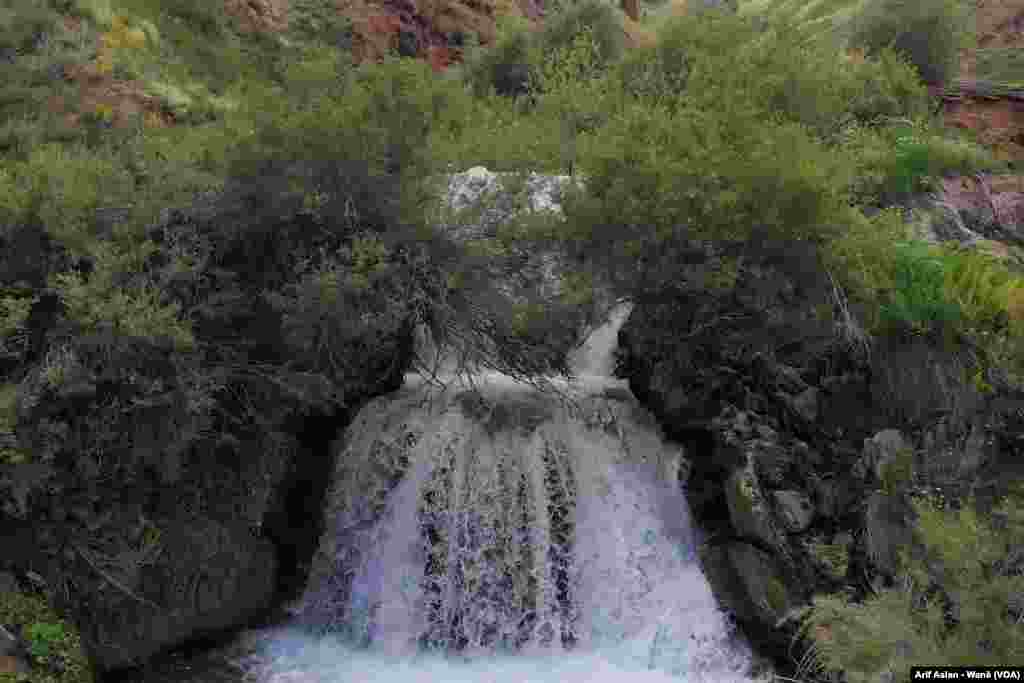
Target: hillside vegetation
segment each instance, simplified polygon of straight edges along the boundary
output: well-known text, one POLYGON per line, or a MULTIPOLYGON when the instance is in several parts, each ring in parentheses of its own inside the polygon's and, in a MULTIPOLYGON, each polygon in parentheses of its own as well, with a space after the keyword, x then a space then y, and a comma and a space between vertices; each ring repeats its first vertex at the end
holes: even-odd
MULTIPOLYGON (((947 175, 1006 170, 987 150, 942 125, 924 82, 949 80, 971 35, 965 6, 953 0, 748 0, 735 12, 676 3, 645 6, 648 18, 624 31, 620 10, 594 0, 568 4, 537 27, 509 7, 488 46, 466 35, 465 63, 440 76, 424 61, 389 55, 379 62, 352 63, 352 23, 319 0, 299 0, 290 5, 287 24, 268 31, 248 29, 220 3, 195 0, 0 0, 0 351, 5 414, 0 423, 13 433, 31 427, 32 408, 86 376, 113 372, 122 354, 164 353, 179 374, 192 412, 217 414, 233 372, 256 371, 302 405, 344 405, 365 348, 401 325, 422 323, 469 359, 526 378, 566 370, 564 359, 597 280, 639 300, 695 286, 727 292, 738 271, 774 245, 802 242, 818 249, 843 294, 824 315, 860 344, 880 335, 907 335, 976 348, 981 385, 1019 385, 1024 371, 1024 278, 982 254, 915 243, 895 204, 947 175), (501 171, 577 174, 588 187, 564 198, 566 220, 529 219, 501 229, 498 247, 452 243, 436 221, 439 174, 478 165, 501 171), (564 298, 511 298, 493 283, 538 245, 562 247, 579 270, 564 298), (187 206, 201 196, 229 197, 243 208, 214 230, 172 236, 160 228, 169 208, 187 206), (694 243, 714 244, 716 258, 696 285, 686 258, 694 243)), ((880 595, 872 607, 825 603, 821 612, 876 634, 912 626, 934 654, 947 651, 950 663, 1022 659, 1019 617, 991 612, 942 621, 935 605, 912 592, 880 595), (975 628, 981 623, 997 644, 983 658, 975 628)), ((822 636, 822 664, 867 676, 883 664, 860 650, 880 647, 874 639, 822 636)), ((933 517, 923 533, 932 546, 971 519, 933 517)), ((81 421, 112 445, 120 439, 114 425, 85 410, 81 421)), ((54 460, 53 452, 5 448, 0 463, 54 460)), ((965 569, 963 591, 1005 591, 1009 585, 984 583, 965 569)), ((1014 70, 993 54, 978 62, 1003 77, 1014 70)), ((108 466, 99 449, 80 455, 108 466)), ((104 418, 132 406, 110 403, 104 418)))

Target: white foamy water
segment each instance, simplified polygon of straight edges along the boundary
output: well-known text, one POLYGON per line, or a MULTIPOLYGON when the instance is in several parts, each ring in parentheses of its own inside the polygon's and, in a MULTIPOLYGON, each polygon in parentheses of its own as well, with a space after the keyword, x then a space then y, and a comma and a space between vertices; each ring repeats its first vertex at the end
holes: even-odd
POLYGON ((249 680, 271 683, 301 682, 450 683, 588 683, 678 681, 732 682, 749 680, 749 652, 719 608, 695 558, 695 535, 680 480, 681 451, 664 443, 651 417, 636 403, 623 382, 610 377, 616 334, 630 310, 623 304, 571 359, 580 380, 556 383, 557 393, 542 393, 496 374, 477 375, 472 389, 450 386, 443 393, 412 376, 403 390, 368 403, 346 431, 327 504, 326 528, 305 595, 296 607, 297 627, 256 634, 251 657, 242 666, 249 680))

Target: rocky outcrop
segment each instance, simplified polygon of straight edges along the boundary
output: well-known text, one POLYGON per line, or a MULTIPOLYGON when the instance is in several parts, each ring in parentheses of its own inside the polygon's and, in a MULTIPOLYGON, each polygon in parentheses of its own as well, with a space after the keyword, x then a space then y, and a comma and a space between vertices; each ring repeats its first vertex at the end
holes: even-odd
POLYGON ((695 519, 705 535, 700 558, 721 603, 733 613, 748 639, 784 671, 799 659, 797 615, 814 594, 847 591, 863 596, 869 585, 889 582, 895 574, 896 548, 909 541, 914 517, 906 495, 912 486, 937 485, 948 491, 995 490, 998 479, 990 473, 1009 467, 1015 399, 982 394, 966 379, 969 360, 965 352, 932 348, 923 342, 876 339, 869 357, 839 341, 828 320, 813 316, 814 307, 828 304, 827 288, 810 278, 800 285, 777 268, 758 266, 741 271, 735 290, 725 295, 696 292, 670 300, 639 301, 620 333, 620 373, 643 404, 654 413, 668 436, 684 445, 690 465, 687 496, 695 519))
MULTIPOLYGON (((319 373, 282 342, 281 319, 235 286, 249 276, 264 278, 271 270, 233 257, 224 243, 223 225, 238 226, 253 213, 241 199, 213 194, 197 198, 194 206, 166 212, 150 231, 159 248, 149 269, 173 259, 173 246, 187 243, 205 255, 196 266, 197 289, 167 287, 167 295, 196 297, 184 302, 197 311, 196 335, 203 352, 183 350, 160 338, 136 337, 103 325, 87 332, 61 328, 60 315, 39 316, 38 345, 3 376, 5 387, 17 386, 15 431, 3 433, 4 456, 0 463, 0 571, 31 572, 43 578, 57 606, 75 621, 94 666, 102 672, 140 664, 159 652, 194 639, 238 627, 270 608, 305 579, 302 567, 315 550, 330 442, 366 399, 398 388, 412 358, 412 329, 403 320, 373 332, 373 341, 348 354, 359 359, 332 376, 319 373)), ((271 217, 285 223, 269 233, 279 241, 264 253, 296 255, 286 218, 271 217)))

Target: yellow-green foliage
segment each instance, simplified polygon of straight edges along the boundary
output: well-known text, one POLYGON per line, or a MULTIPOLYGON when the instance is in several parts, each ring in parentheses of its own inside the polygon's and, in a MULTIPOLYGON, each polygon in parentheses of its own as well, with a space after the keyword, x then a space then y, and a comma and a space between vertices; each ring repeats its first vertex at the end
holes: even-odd
POLYGON ((836 576, 842 577, 846 575, 849 564, 849 549, 846 544, 838 543, 812 543, 810 548, 815 557, 829 568, 829 571, 836 576))
POLYGON ((624 51, 624 33, 621 17, 611 5, 601 0, 580 0, 547 18, 540 36, 540 42, 544 53, 548 54, 572 46, 582 32, 586 32, 591 38, 593 62, 588 76, 594 76, 607 65, 621 59, 624 51))
POLYGON ((926 661, 935 666, 1002 665, 1024 658, 1024 624, 1007 614, 1013 598, 1024 591, 1024 576, 997 571, 997 563, 1005 558, 1008 548, 1018 547, 1024 538, 1024 510, 1018 501, 1007 499, 997 509, 1008 522, 998 531, 977 514, 970 500, 958 511, 944 511, 937 502, 925 500, 915 501, 918 518, 916 533, 920 550, 903 554, 907 575, 904 585, 883 591, 859 605, 834 596, 818 597, 804 628, 813 641, 816 663, 828 669, 845 671, 848 681, 876 681, 881 672, 892 669, 897 679, 909 677, 909 667, 926 661), (937 579, 939 587, 956 600, 959 623, 947 625, 941 594, 929 589, 937 579))
POLYGON ((912 449, 903 449, 894 454, 892 458, 882 464, 881 469, 881 480, 882 490, 889 495, 896 495, 911 482, 914 472, 914 458, 912 449))
POLYGON ((14 333, 22 328, 27 319, 33 305, 39 297, 0 297, 0 347, 3 343, 3 338, 14 333))
POLYGON ((856 168, 851 190, 862 201, 876 201, 880 199, 895 199, 915 191, 921 191, 928 180, 950 174, 967 174, 1000 168, 1001 164, 989 152, 966 140, 950 136, 949 132, 933 129, 922 118, 914 121, 894 120, 890 125, 868 125, 852 123, 846 126, 837 138, 837 142, 856 168))
POLYGON ((58 615, 42 597, 16 592, 0 594, 0 622, 12 626, 20 632, 27 642, 32 656, 33 670, 26 676, 0 673, 0 683, 92 683, 94 677, 82 648, 80 636, 72 623, 58 615))
POLYGON ((1016 304, 1024 295, 1024 278, 1014 275, 994 257, 974 250, 949 248, 945 251, 944 260, 947 265, 946 288, 948 297, 959 304, 966 316, 976 325, 993 326, 1001 318, 1005 318, 1015 334, 1024 334, 1024 321, 1016 304))
POLYGON ((850 210, 846 231, 831 243, 827 255, 833 268, 841 274, 841 278, 851 289, 850 294, 864 302, 878 302, 883 294, 893 288, 894 256, 892 244, 906 240, 909 236, 909 230, 898 209, 887 209, 868 219, 857 210, 850 210))
POLYGON ((16 422, 15 404, 17 395, 17 385, 12 383, 0 384, 0 431, 5 432, 10 432, 14 429, 16 422))
POLYGON ((862 47, 873 53, 890 46, 901 52, 917 69, 925 82, 944 82, 955 76, 959 50, 967 47, 972 18, 968 12, 969 4, 963 0, 866 0, 852 23, 849 41, 850 47, 862 47))
POLYGON ((976 51, 977 66, 976 70, 977 78, 1018 89, 1024 84, 1024 51, 1019 47, 1008 47, 1006 48, 998 48, 980 49, 976 51))
POLYGON ((68 308, 68 316, 89 330, 95 330, 97 325, 102 322, 113 323, 116 333, 153 339, 170 338, 179 348, 188 349, 192 347, 194 339, 187 323, 180 319, 180 305, 162 303, 162 293, 154 287, 145 285, 133 290, 117 289, 98 292, 91 282, 85 283, 77 273, 57 275, 54 283, 59 289, 62 300, 68 308))
POLYGON ((180 318, 180 306, 175 303, 166 303, 160 290, 151 284, 143 283, 129 287, 117 282, 117 273, 124 271, 132 272, 146 253, 147 249, 137 249, 124 253, 117 253, 111 244, 96 243, 91 249, 95 267, 87 282, 79 272, 60 273, 53 276, 51 286, 55 287, 67 309, 67 316, 92 332, 101 323, 112 324, 116 333, 153 339, 162 338, 172 340, 177 347, 187 349, 192 347, 194 340, 189 324, 180 318))
POLYGON ((540 94, 533 115, 559 122, 558 130, 561 146, 560 161, 563 172, 571 170, 576 159, 577 138, 580 132, 598 130, 614 107, 610 99, 622 91, 613 89, 614 82, 611 78, 598 78, 601 57, 599 44, 589 27, 578 32, 569 44, 548 53, 538 70, 534 86, 540 94))
POLYGON ((33 151, 27 162, 10 162, 0 180, 9 193, 0 193, 0 210, 6 209, 14 220, 25 220, 31 212, 42 221, 50 235, 77 256, 85 255, 95 238, 91 233, 92 223, 97 208, 116 204, 131 196, 133 182, 129 173, 112 155, 93 153, 81 147, 70 148, 53 142, 33 151))
POLYGON ((776 613, 782 613, 785 609, 787 605, 787 593, 785 587, 779 579, 774 576, 769 576, 765 588, 765 597, 767 601, 767 606, 776 613))
MULTIPOLYGON (((0 433, 9 433, 14 431, 17 420, 16 408, 17 390, 17 385, 12 383, 0 384, 0 433)), ((27 459, 26 455, 18 449, 0 447, 0 464, 20 464, 27 459)))

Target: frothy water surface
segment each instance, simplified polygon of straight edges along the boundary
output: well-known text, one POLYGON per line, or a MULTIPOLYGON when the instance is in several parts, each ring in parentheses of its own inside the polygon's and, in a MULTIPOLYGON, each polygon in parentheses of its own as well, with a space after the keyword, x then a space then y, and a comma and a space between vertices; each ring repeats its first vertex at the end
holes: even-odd
POLYGON ((305 595, 296 609, 305 632, 284 631, 269 643, 280 649, 271 668, 314 672, 320 681, 490 681, 562 683, 621 681, 626 674, 637 681, 748 681, 749 651, 719 608, 695 558, 695 536, 680 480, 681 451, 664 443, 651 417, 638 405, 622 381, 610 377, 617 332, 631 309, 621 304, 571 358, 577 380, 554 383, 555 392, 542 393, 495 373, 476 374, 472 388, 451 386, 442 392, 411 376, 402 390, 368 404, 347 430, 327 506, 326 528, 305 595))
POLYGON ((750 651, 718 606, 695 558, 696 537, 680 480, 681 452, 663 441, 653 419, 637 403, 623 381, 611 378, 612 351, 630 307, 622 304, 571 358, 578 381, 555 383, 555 392, 542 393, 494 373, 476 375, 473 388, 450 386, 443 392, 416 377, 408 377, 404 389, 368 403, 345 432, 326 506, 325 528, 304 597, 292 607, 296 621, 289 627, 251 632, 237 642, 231 655, 240 680, 262 683, 534 683, 588 683, 680 681, 749 682, 750 651))

